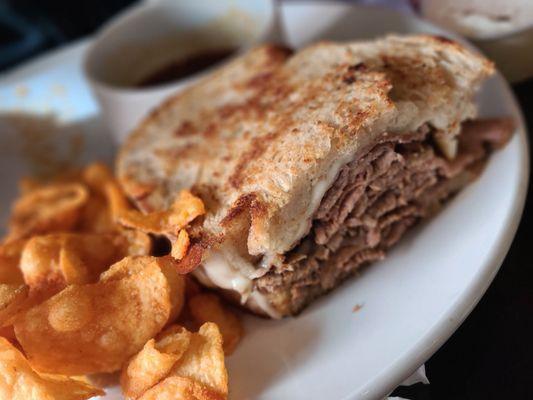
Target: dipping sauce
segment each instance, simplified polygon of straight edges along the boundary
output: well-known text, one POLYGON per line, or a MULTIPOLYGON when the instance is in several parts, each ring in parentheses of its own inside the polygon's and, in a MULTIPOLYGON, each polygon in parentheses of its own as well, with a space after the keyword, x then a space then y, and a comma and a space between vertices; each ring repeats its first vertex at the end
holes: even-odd
POLYGON ((181 79, 201 71, 216 64, 236 52, 235 49, 224 48, 222 49, 214 49, 208 50, 194 54, 186 58, 171 63, 155 71, 139 81, 136 86, 139 87, 146 87, 159 85, 181 79))

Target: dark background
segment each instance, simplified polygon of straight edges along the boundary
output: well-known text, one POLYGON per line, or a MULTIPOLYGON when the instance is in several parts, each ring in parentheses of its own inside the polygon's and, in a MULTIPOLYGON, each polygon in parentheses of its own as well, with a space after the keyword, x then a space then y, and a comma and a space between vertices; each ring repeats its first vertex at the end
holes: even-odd
MULTIPOLYGON (((426 364, 427 374, 431 384, 397 389, 393 395, 414 399, 448 400, 453 399, 533 399, 533 272, 532 265, 533 230, 532 201, 529 195, 518 233, 502 267, 491 287, 470 316, 450 339, 426 364)), ((0 72, 49 49, 59 46, 92 33, 104 22, 117 12, 133 2, 129 0, 76 1, 46 0, 0 0, 0 72)), ((523 108, 529 128, 533 126, 533 79, 512 86, 523 108)))

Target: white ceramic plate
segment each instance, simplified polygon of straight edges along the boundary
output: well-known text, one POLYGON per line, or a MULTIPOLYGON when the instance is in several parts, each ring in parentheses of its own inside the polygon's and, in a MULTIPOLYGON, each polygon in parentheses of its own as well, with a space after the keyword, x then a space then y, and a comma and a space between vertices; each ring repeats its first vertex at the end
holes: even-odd
MULTIPOLYGON (((245 316, 246 336, 235 354, 228 359, 232 399, 372 399, 384 396, 431 356, 462 322, 478 301, 495 275, 512 241, 524 204, 528 173, 528 160, 526 134, 519 108, 507 84, 499 75, 487 84, 479 97, 481 115, 512 115, 518 123, 517 133, 506 148, 494 155, 481 178, 456 197, 442 213, 410 234, 391 252, 386 260, 364 270, 359 279, 352 279, 330 295, 318 301, 296 318, 279 321, 270 321, 245 316), (352 312, 355 305, 363 305, 359 311, 352 312)), ((81 134, 87 139, 82 154, 82 161, 97 158, 111 159, 114 149, 101 127, 96 107, 81 74, 80 59, 88 41, 83 41, 38 59, 5 76, 0 82, 0 111, 55 112, 63 122, 61 134, 36 136, 19 130, 8 118, 0 118, 0 146, 1 218, 5 221, 7 205, 16 194, 16 179, 40 165, 35 158, 35 145, 41 146, 43 153, 51 152, 53 142, 60 142, 65 154, 70 154, 65 145, 67 135, 81 134)), ((283 6, 283 15, 288 25, 287 34, 291 45, 298 46, 316 39, 354 39, 392 32, 418 32, 447 33, 411 16, 404 16, 383 9, 361 8, 344 4, 292 2, 283 6)), ((120 399, 117 388, 111 389, 105 399, 120 399)))

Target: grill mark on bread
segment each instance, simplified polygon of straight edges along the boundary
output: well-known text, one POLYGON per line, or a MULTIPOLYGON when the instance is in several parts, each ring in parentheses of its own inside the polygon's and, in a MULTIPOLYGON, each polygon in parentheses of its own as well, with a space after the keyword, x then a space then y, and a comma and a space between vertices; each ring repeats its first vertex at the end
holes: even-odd
POLYGON ((202 131, 201 135, 207 138, 215 137, 216 136, 218 131, 217 124, 213 123, 209 123, 202 131))
POLYGON ((273 76, 273 72, 265 72, 267 73, 263 73, 256 75, 249 80, 245 85, 246 86, 250 88, 257 88, 257 87, 261 88, 269 84, 273 76))
POLYGON ((252 204, 256 198, 256 193, 249 193, 238 198, 225 216, 219 224, 224 227, 229 225, 231 221, 235 219, 247 210, 249 210, 252 204))
POLYGON ((216 235, 206 232, 202 229, 200 223, 195 225, 191 226, 191 234, 194 238, 193 240, 193 244, 196 244, 201 247, 205 250, 208 250, 213 247, 222 242, 223 238, 221 235, 216 235))
POLYGON ((357 73, 363 72, 367 72, 368 68, 365 63, 361 62, 356 64, 347 67, 347 71, 344 76, 343 78, 343 82, 347 84, 351 84, 355 82, 357 79, 357 73))
POLYGON ((238 217, 243 213, 251 210, 252 206, 258 196, 254 193, 249 193, 245 195, 238 198, 228 212, 224 218, 220 223, 221 226, 228 226, 232 221, 238 217))
POLYGON ((194 124, 190 121, 189 120, 185 120, 175 129, 174 134, 175 137, 192 135, 196 132, 194 124))
POLYGON ((186 156, 199 146, 194 143, 188 143, 180 147, 169 148, 163 149, 158 149, 154 150, 154 154, 165 158, 176 159, 186 156))
POLYGON ((367 66, 364 62, 360 62, 360 63, 355 64, 348 67, 348 70, 351 71, 365 71, 369 68, 367 66))
POLYGON ((260 117, 264 111, 265 107, 261 104, 260 100, 260 96, 255 96, 250 99, 244 103, 238 103, 228 104, 223 106, 218 109, 218 115, 222 121, 227 120, 239 114, 239 117, 245 118, 252 117, 260 117))
POLYGON ((232 187, 236 189, 240 187, 246 177, 246 170, 248 165, 255 159, 259 157, 264 153, 268 146, 279 134, 279 129, 275 132, 270 132, 266 135, 261 137, 255 137, 251 140, 248 148, 240 157, 228 181, 232 187))
POLYGON ((266 205, 261 201, 259 199, 258 195, 254 192, 244 195, 239 197, 235 202, 224 218, 221 222, 220 225, 224 227, 228 226, 236 219, 244 213, 248 212, 252 220, 259 218, 266 214, 267 210, 266 205))
POLYGON ((351 84, 355 82, 356 80, 355 76, 351 75, 352 76, 346 76, 343 78, 343 82, 347 84, 351 84))
POLYGON ((207 138, 215 137, 217 135, 218 129, 217 125, 213 123, 209 123, 206 128, 202 131, 201 135, 207 138))

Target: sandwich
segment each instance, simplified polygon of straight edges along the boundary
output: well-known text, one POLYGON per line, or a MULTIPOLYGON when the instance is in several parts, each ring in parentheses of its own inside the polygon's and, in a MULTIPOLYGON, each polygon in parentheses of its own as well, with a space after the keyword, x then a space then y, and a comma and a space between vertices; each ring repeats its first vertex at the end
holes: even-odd
POLYGON ((156 108, 133 132, 122 147, 117 162, 117 175, 126 194, 144 213, 167 209, 181 189, 189 189, 204 201, 208 213, 195 229, 193 243, 203 249, 199 266, 192 272, 201 284, 220 291, 254 313, 274 318, 297 314, 313 300, 331 291, 363 266, 380 259, 417 222, 434 214, 445 202, 479 175, 492 150, 502 147, 513 134, 513 122, 507 118, 478 120, 473 98, 480 85, 494 70, 491 62, 446 38, 425 35, 391 36, 376 40, 347 43, 321 42, 294 52, 276 45, 264 45, 249 51, 156 108))

